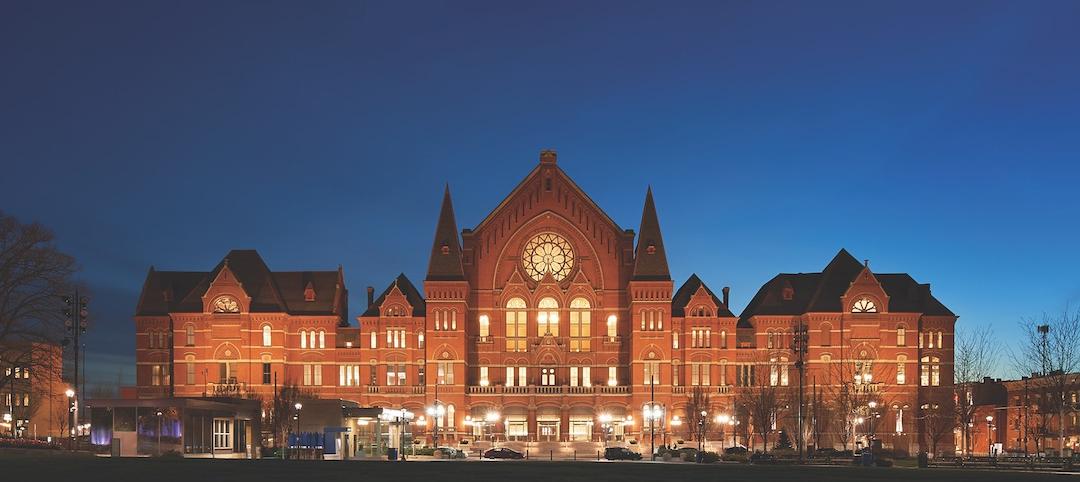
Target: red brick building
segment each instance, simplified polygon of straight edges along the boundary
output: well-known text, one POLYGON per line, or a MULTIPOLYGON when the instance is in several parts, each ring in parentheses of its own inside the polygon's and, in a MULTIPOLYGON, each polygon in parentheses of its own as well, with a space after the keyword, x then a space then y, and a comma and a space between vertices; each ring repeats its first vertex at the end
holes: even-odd
MULTIPOLYGON (((422 415, 438 405, 437 415, 421 420, 412 433, 447 442, 485 437, 512 443, 594 444, 605 441, 649 443, 651 429, 658 444, 691 437, 690 393, 709 393, 709 415, 728 415, 747 425, 713 424, 706 438, 726 440, 758 421, 738 405, 739 390, 764 383, 789 395, 798 382, 791 334, 802 323, 809 331, 806 383, 807 400, 857 393, 848 399, 874 404, 849 407, 839 418, 854 423, 861 412, 873 418, 887 442, 908 451, 918 440, 920 406, 950 390, 954 315, 908 274, 876 274, 842 249, 821 273, 780 274, 764 285, 739 317, 730 310, 727 287, 716 293, 694 274, 676 289, 668 268, 668 255, 652 193, 647 191, 638 232, 618 226, 557 164, 555 152, 545 151, 534 169, 475 228, 458 230, 448 188, 444 196, 424 281, 419 287, 402 273, 377 298, 369 287, 368 304, 355 327, 349 327, 342 271, 280 273, 269 270, 254 251, 233 251, 210 272, 149 272, 136 315, 139 396, 268 393, 275 378, 309 387, 322 397, 350 399, 369 406, 402 407, 422 415)), ((850 444, 869 431, 825 422, 820 415, 817 442, 822 445, 850 444)), ((769 422, 779 430, 796 430, 791 403, 784 403, 769 422)))

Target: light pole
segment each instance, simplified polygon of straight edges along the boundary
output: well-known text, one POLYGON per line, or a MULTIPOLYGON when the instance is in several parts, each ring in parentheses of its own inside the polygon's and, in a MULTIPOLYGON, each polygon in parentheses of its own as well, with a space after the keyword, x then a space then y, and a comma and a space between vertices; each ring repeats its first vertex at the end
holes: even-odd
POLYGON ((496 411, 488 411, 485 416, 485 428, 490 426, 491 443, 491 447, 495 449, 495 435, 494 430, 495 424, 500 420, 500 414, 496 411))
POLYGON ((650 448, 652 452, 652 456, 651 459, 655 461, 656 457, 655 444, 655 425, 657 420, 663 416, 663 409, 659 407, 659 405, 652 401, 645 409, 645 416, 649 419, 650 442, 650 448))
POLYGON ((77 407, 76 409, 75 391, 71 388, 65 389, 65 394, 69 402, 69 411, 68 416, 69 424, 70 450, 75 451, 75 418, 77 407))
POLYGON ((698 461, 702 460, 701 459, 700 454, 704 447, 703 447, 706 418, 708 414, 706 410, 702 410, 700 413, 700 417, 698 423, 698 461))
POLYGON ((157 454, 160 458, 161 454, 161 434, 163 425, 162 420, 163 412, 157 409, 156 414, 158 420, 157 439, 157 454))
POLYGON ((991 415, 987 415, 985 419, 987 424, 988 452, 988 457, 992 457, 992 442, 993 438, 992 427, 992 423, 995 418, 991 415))
POLYGON ((724 434, 725 426, 731 422, 731 417, 727 414, 721 414, 716 417, 716 421, 720 428, 721 453, 725 449, 724 445, 725 441, 725 432, 724 434))
POLYGON ((296 421, 296 459, 299 460, 300 458, 301 434, 300 433, 300 413, 304 405, 300 402, 296 402, 294 405, 295 411, 294 417, 296 421))
POLYGON ((611 415, 607 413, 602 413, 604 414, 599 415, 598 420, 600 423, 603 434, 603 438, 602 442, 604 443, 605 449, 608 445, 608 437, 611 423, 612 419, 611 415))
POLYGON ((877 414, 876 409, 877 405, 876 401, 871 401, 868 403, 869 415, 870 417, 868 430, 869 428, 868 445, 873 438, 874 438, 875 434, 875 419, 877 414))

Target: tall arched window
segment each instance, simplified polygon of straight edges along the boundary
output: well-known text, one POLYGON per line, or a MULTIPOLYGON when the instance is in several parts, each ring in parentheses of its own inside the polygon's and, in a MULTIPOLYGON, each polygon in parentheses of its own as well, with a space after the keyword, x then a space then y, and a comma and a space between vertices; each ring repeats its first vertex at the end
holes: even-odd
POLYGON ((586 298, 574 298, 570 304, 570 350, 574 352, 590 351, 591 322, 590 303, 586 298))
POLYGON ((925 356, 921 358, 920 377, 920 386, 940 386, 940 361, 939 357, 925 356))
POLYGON ((185 366, 186 374, 185 381, 187 385, 193 385, 195 382, 195 365, 194 361, 195 359, 194 355, 185 355, 185 366))
POLYGON ((547 297, 540 300, 538 307, 538 335, 541 336, 548 334, 555 336, 559 336, 559 316, 558 312, 559 304, 554 298, 547 297))
POLYGON ((455 428, 455 408, 453 404, 449 404, 446 409, 446 414, 445 427, 450 428, 455 428))
POLYGON ((185 326, 186 346, 195 346, 195 337, 194 326, 190 324, 185 326))
POLYGON ((300 330, 299 332, 300 344, 300 348, 305 349, 303 348, 307 348, 307 334, 306 330, 300 330))
POLYGON ((318 334, 319 348, 325 348, 325 331, 321 330, 319 330, 318 334))
POLYGON ((309 347, 313 349, 316 348, 316 333, 313 329, 312 331, 308 332, 309 336, 309 347))
POLYGON ((262 344, 264 347, 268 347, 272 345, 272 336, 271 327, 268 325, 264 325, 262 328, 262 344))
POLYGON ((505 322, 506 326, 506 351, 511 352, 522 352, 526 351, 527 330, 527 315, 525 310, 527 306, 524 300, 520 298, 512 298, 506 302, 505 322))
POLYGON ((896 384, 901 385, 906 384, 906 367, 907 357, 902 354, 897 356, 896 377, 896 384))

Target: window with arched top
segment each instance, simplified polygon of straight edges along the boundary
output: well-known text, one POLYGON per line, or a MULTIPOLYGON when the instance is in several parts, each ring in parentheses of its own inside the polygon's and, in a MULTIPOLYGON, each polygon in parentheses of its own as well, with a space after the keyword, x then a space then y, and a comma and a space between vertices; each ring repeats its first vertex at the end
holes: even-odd
POLYGON ((921 358, 920 375, 920 386, 940 386, 940 358, 933 356, 925 356, 921 358))
POLYGON ((832 334, 832 325, 829 323, 822 323, 820 326, 821 336, 821 340, 820 342, 821 346, 831 346, 832 334))
POLYGON ((300 346, 301 349, 307 348, 307 334, 306 330, 300 330, 299 332, 300 346))
POLYGON ((194 326, 190 324, 185 326, 186 346, 195 346, 195 335, 194 326))
POLYGON ((316 333, 313 329, 312 331, 308 332, 309 338, 309 347, 313 349, 316 348, 316 333))
POLYGON ((195 384, 195 359, 194 355, 185 355, 185 369, 186 371, 185 382, 187 385, 191 385, 195 384))
POLYGON ((896 374, 896 384, 901 385, 906 384, 906 366, 907 358, 904 354, 897 355, 896 374))
POLYGON ((875 313, 878 311, 875 303, 868 298, 864 297, 857 300, 853 305, 851 311, 853 313, 875 313))
POLYGON ((538 335, 542 336, 548 334, 555 336, 559 336, 559 315, 558 310, 559 306, 558 301, 551 297, 547 297, 540 300, 538 304, 538 312, 537 316, 538 326, 538 335))
POLYGON ((320 349, 325 348, 325 331, 321 330, 319 330, 318 335, 319 347, 320 349))
POLYGON ((573 352, 579 352, 590 351, 591 322, 590 303, 587 299, 578 297, 572 300, 570 304, 570 350, 573 352))
POLYGON ((264 325, 262 328, 262 346, 266 347, 270 347, 272 344, 272 333, 270 325, 264 325))
POLYGON ((526 302, 520 298, 511 298, 506 304, 505 322, 506 328, 506 352, 522 352, 526 351, 527 330, 527 321, 526 302))
POLYGON ((906 327, 902 325, 897 327, 896 331, 896 335, 897 339, 896 346, 901 347, 906 345, 906 327))

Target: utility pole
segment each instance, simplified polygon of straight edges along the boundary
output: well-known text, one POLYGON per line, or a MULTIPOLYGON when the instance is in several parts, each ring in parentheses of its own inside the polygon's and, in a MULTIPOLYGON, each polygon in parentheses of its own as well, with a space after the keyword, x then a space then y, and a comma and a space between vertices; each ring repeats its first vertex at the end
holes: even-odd
POLYGON ((81 400, 79 396, 80 360, 80 335, 86 332, 88 316, 88 297, 80 295, 78 288, 76 288, 73 296, 63 296, 65 307, 63 311, 67 332, 63 344, 72 346, 74 374, 72 381, 72 394, 71 407, 73 420, 70 427, 73 444, 77 441, 78 429, 77 431, 79 404, 81 400))
POLYGON ((792 348, 796 356, 796 367, 799 373, 798 406, 798 428, 797 439, 799 463, 804 463, 805 433, 804 393, 805 389, 805 362, 808 346, 808 332, 806 324, 800 322, 795 331, 792 348))

